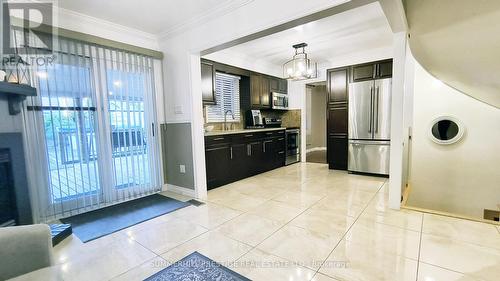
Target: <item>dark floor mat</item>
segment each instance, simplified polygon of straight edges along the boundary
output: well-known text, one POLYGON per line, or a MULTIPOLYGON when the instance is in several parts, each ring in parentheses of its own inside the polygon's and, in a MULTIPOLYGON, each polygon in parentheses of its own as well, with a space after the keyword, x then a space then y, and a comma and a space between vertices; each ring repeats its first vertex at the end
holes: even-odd
POLYGON ((189 200, 186 202, 191 204, 197 207, 205 204, 206 203, 193 199, 189 200))
POLYGON ((122 203, 97 210, 85 213, 62 219, 60 220, 66 224, 71 224, 73 232, 82 242, 87 242, 112 233, 134 225, 165 214, 190 205, 189 203, 180 201, 164 196, 157 194, 122 203))

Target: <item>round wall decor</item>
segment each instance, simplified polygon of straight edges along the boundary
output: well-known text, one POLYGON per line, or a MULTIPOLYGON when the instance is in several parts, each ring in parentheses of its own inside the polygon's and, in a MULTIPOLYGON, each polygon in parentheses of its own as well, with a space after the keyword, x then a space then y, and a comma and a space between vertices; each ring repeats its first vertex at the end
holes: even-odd
POLYGON ((455 143, 461 139, 464 134, 465 129, 461 122, 456 119, 456 118, 448 116, 444 116, 437 118, 432 122, 431 127, 429 131, 431 139, 436 143, 446 145, 455 143))

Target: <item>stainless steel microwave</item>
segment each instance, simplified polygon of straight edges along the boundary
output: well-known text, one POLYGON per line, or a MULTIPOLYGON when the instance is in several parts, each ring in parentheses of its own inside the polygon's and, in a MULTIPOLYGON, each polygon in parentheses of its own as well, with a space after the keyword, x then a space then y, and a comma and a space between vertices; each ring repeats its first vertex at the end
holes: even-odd
POLYGON ((287 110, 288 108, 288 96, 289 95, 280 93, 272 92, 272 108, 274 109, 287 110))

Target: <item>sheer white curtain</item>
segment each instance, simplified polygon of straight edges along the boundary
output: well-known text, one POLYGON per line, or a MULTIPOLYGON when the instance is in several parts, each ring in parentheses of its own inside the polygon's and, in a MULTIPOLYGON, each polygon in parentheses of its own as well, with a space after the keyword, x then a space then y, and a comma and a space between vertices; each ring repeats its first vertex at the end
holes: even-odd
POLYGON ((27 100, 24 112, 26 146, 29 154, 28 169, 32 200, 36 213, 37 221, 47 221, 88 211, 119 202, 151 194, 161 190, 161 175, 156 116, 155 99, 156 92, 155 81, 155 68, 159 65, 153 58, 125 51, 67 39, 59 38, 52 51, 56 58, 53 64, 39 65, 33 72, 33 82, 37 89, 38 95, 27 100))

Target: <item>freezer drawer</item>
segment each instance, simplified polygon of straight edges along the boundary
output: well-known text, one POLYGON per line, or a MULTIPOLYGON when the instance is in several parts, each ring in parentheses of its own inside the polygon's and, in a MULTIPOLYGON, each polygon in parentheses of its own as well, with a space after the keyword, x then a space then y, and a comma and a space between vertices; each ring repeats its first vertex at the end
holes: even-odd
POLYGON ((370 173, 374 174, 389 175, 390 146, 390 141, 358 141, 350 140, 348 148, 348 170, 354 172, 370 173))

